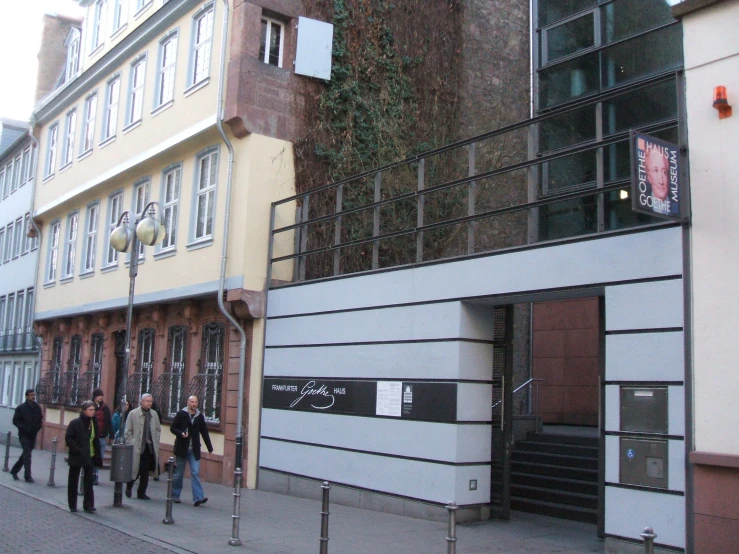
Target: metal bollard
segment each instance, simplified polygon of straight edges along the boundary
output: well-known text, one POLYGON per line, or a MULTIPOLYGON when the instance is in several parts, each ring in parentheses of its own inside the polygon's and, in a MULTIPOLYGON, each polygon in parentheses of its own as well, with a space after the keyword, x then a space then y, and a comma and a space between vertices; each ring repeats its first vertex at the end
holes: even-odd
POLYGON ((83 496, 84 494, 84 477, 87 470, 86 468, 83 468, 80 472, 78 480, 78 496, 83 496))
POLYGON ((321 535, 319 540, 320 546, 320 554, 328 554, 328 547, 329 535, 328 531, 329 523, 329 499, 330 485, 328 481, 324 481, 321 486, 322 490, 322 500, 321 523, 321 535))
POLYGON ((172 494, 173 488, 173 477, 175 462, 174 457, 169 457, 168 462, 167 494, 166 501, 166 510, 165 517, 162 522, 164 524, 173 524, 174 520, 172 516, 173 500, 172 494))
POLYGON ((9 472, 9 465, 10 447, 10 443, 12 434, 11 431, 8 431, 6 437, 6 445, 5 452, 4 465, 3 472, 9 472))
POLYGON ((51 487, 55 487, 54 477, 55 471, 55 465, 58 439, 54 438, 52 441, 52 449, 50 471, 49 480, 47 486, 51 487))
POLYGON ((456 554, 456 512, 458 508, 456 504, 452 501, 445 507, 449 513, 448 536, 446 537, 447 545, 447 554, 456 554))
POLYGON ((651 527, 646 527, 640 536, 644 539, 644 550, 645 554, 654 554, 654 540, 657 536, 651 527))
MULTIPOLYGON (((233 506, 232 521, 232 535, 228 542, 229 545, 234 546, 240 546, 242 542, 239 536, 240 522, 241 491, 242 475, 242 471, 241 467, 237 467, 234 472, 235 477, 234 480, 233 506)), ((237 450, 240 450, 238 446, 237 444, 237 450)))

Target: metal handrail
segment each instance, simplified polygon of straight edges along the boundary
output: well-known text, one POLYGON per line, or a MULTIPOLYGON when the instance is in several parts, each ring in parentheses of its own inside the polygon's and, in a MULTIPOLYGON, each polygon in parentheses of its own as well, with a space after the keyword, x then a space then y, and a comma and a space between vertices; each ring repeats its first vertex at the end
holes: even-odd
MULTIPOLYGON (((512 394, 516 393, 533 382, 539 381, 543 382, 544 380, 545 379, 537 378, 531 378, 525 382, 521 385, 515 389, 514 389, 512 394)), ((492 405, 493 408, 502 403, 502 400, 499 401, 492 405)))

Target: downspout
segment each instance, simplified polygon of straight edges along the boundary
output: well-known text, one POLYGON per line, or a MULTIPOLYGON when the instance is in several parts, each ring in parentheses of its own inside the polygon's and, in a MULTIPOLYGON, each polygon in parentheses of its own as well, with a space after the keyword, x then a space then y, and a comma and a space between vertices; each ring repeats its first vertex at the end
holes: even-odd
POLYGON ((234 149, 224 130, 222 122, 225 110, 225 103, 223 99, 227 49, 229 14, 229 0, 223 0, 224 7, 220 65, 217 94, 217 103, 216 126, 228 150, 226 195, 221 266, 217 299, 219 309, 240 335, 238 383, 237 422, 235 442, 234 479, 234 505, 232 519, 232 535, 228 542, 234 547, 242 544, 239 536, 241 484, 243 473, 242 467, 243 439, 243 406, 246 347, 247 339, 245 331, 239 323, 225 308, 224 299, 230 217, 234 155, 234 149))

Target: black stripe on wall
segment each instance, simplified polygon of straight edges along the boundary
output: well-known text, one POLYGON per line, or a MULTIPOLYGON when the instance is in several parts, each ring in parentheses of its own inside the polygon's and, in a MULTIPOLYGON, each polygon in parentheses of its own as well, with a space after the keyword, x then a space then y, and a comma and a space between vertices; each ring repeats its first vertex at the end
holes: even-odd
POLYGON ((326 445, 299 441, 268 436, 262 436, 261 439, 312 447, 337 451, 348 452, 366 455, 410 461, 457 467, 476 466, 491 466, 491 461, 467 462, 451 462, 415 457, 406 456, 356 449, 326 445))

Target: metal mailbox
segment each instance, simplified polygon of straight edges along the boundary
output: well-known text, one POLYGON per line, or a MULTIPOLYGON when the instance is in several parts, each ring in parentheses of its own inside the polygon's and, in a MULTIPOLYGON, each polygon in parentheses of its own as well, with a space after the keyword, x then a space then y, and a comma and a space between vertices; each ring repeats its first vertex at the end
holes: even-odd
POLYGON ((620 430, 628 432, 659 433, 668 434, 668 390, 666 386, 643 387, 639 386, 620 386, 621 407, 620 420, 620 430))

